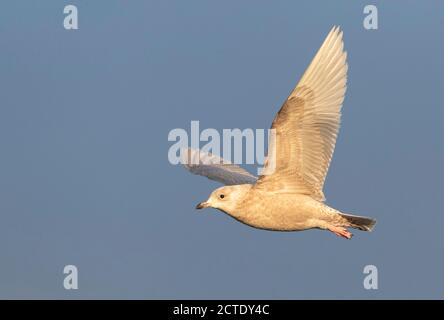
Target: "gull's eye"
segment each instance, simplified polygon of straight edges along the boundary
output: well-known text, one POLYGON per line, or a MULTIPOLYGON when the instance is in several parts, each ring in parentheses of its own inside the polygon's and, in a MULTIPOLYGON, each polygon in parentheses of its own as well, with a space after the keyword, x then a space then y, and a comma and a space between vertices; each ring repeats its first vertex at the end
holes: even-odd
POLYGON ((220 199, 224 199, 225 195, 223 194, 221 194, 219 195, 220 199))

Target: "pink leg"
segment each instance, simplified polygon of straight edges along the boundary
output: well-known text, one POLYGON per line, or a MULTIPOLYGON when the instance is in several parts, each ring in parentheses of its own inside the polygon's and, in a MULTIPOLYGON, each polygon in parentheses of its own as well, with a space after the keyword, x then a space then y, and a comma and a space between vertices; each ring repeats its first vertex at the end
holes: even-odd
POLYGON ((329 227, 328 225, 328 230, 332 232, 338 236, 348 239, 351 239, 353 235, 352 233, 348 232, 346 228, 340 227, 338 227, 330 225, 329 227))

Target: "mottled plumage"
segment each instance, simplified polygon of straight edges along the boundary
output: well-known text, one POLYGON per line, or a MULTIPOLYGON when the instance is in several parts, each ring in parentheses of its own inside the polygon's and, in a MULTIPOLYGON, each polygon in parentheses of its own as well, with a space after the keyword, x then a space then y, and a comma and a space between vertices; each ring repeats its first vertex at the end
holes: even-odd
POLYGON ((206 202, 200 203, 197 208, 212 207, 220 210, 246 224, 257 228, 280 231, 297 231, 316 228, 329 230, 342 237, 351 238, 351 234, 345 228, 350 227, 368 231, 372 230, 375 220, 369 218, 344 214, 324 204, 323 187, 333 153, 340 124, 341 110, 346 90, 347 70, 346 53, 343 49, 342 32, 335 26, 330 32, 296 87, 286 100, 273 121, 274 135, 269 144, 269 152, 263 173, 258 179, 243 169, 216 156, 189 149, 185 151, 186 159, 183 164, 193 173, 203 175, 227 185, 214 191, 206 202))

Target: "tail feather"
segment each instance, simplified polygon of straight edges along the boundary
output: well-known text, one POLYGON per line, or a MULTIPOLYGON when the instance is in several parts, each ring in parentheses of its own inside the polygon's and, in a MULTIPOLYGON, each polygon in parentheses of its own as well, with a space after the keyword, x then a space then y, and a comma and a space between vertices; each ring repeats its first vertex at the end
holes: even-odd
POLYGON ((341 216, 346 219, 346 220, 349 224, 349 227, 355 228, 364 231, 372 231, 376 223, 376 220, 368 217, 345 214, 341 213, 341 216))

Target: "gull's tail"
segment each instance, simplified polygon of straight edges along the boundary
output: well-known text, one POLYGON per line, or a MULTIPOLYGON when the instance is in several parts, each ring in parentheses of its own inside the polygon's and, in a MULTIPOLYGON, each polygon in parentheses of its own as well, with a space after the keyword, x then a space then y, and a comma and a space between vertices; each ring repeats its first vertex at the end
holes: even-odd
POLYGON ((376 220, 368 217, 352 215, 348 214, 341 213, 341 216, 346 219, 347 223, 348 223, 348 227, 350 227, 364 231, 372 231, 376 223, 376 220))

